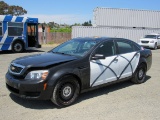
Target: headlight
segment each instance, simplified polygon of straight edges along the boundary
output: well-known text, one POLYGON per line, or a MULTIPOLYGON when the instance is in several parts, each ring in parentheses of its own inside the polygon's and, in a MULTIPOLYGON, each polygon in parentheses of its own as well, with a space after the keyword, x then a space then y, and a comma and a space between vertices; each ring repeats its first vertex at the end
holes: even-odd
POLYGON ((25 78, 25 79, 30 80, 45 80, 48 75, 49 71, 47 70, 40 70, 36 71, 32 71, 27 74, 25 78))
POLYGON ((150 42, 150 43, 154 43, 154 40, 153 40, 151 41, 150 42))

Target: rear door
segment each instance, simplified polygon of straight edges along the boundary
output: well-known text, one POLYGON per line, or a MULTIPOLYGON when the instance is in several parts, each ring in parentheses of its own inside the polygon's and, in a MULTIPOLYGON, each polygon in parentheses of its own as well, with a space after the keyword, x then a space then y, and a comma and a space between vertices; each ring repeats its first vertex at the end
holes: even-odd
POLYGON ((120 79, 132 76, 136 69, 138 65, 140 57, 140 55, 139 51, 136 51, 133 43, 128 41, 124 39, 119 39, 115 41, 117 42, 116 43, 119 54, 118 53, 119 68, 119 72, 118 79, 120 79))
POLYGON ((105 59, 102 59, 90 60, 90 85, 91 87, 99 85, 113 81, 117 80, 118 75, 119 63, 118 59, 117 58, 118 56, 116 54, 115 45, 113 41, 107 41, 109 42, 105 41, 107 42, 102 43, 94 52, 92 56, 97 55, 95 54, 100 55, 104 55, 105 57, 105 59))

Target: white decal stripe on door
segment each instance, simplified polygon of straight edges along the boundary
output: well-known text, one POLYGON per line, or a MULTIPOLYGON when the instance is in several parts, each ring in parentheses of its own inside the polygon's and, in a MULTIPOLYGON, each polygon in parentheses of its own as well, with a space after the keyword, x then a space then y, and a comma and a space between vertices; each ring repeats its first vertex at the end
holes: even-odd
MULTIPOLYGON (((129 54, 130 58, 130 59, 125 58, 127 57, 126 55, 122 56, 123 55, 117 56, 107 65, 102 64, 102 63, 91 61, 93 63, 97 64, 97 65, 105 67, 102 71, 96 78, 94 81, 93 78, 90 82, 90 86, 92 87, 96 85, 94 84, 100 81, 99 80, 101 81, 99 78, 105 73, 105 71, 109 69, 114 74, 117 79, 115 80, 119 80, 122 76, 123 78, 122 74, 123 75, 126 69, 130 66, 131 69, 130 70, 132 74, 131 74, 132 76, 135 71, 137 67, 139 61, 140 55, 140 53, 139 52, 135 52, 130 54, 134 56, 130 56, 129 54), (117 58, 122 58, 126 60, 126 62, 128 62, 120 72, 119 77, 114 70, 110 67, 111 65, 117 58), (138 54, 138 58, 137 56, 138 54), (91 82, 92 80, 92 84, 91 82)), ((128 75, 125 77, 129 77, 128 75)), ((102 84, 104 82, 101 82, 101 83, 102 84)))
POLYGON ((91 85, 92 87, 95 83, 99 78, 107 69, 107 68, 111 70, 116 77, 117 79, 117 76, 115 72, 110 68, 110 66, 115 60, 118 56, 116 56, 110 63, 108 66, 104 65, 100 63, 91 61, 91 62, 95 63, 99 65, 101 65, 105 67, 106 67, 98 76, 93 82, 91 85))
POLYGON ((128 62, 129 61, 129 62, 125 67, 121 73, 119 77, 120 79, 122 75, 129 65, 130 65, 132 74, 133 76, 134 70, 133 72, 133 68, 131 64, 132 61, 136 56, 137 55, 140 53, 138 51, 137 54, 136 52, 130 61, 129 60, 127 60, 128 59, 123 56, 119 56, 125 58, 128 62))
POLYGON ((128 61, 128 63, 130 63, 131 70, 132 72, 132 76, 133 74, 133 68, 130 61, 126 58, 125 57, 120 55, 120 57, 121 57, 128 61))

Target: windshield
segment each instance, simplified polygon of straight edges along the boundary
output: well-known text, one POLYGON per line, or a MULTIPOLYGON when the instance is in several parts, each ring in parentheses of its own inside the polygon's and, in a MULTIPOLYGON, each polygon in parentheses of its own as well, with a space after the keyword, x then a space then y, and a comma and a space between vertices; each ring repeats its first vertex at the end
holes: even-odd
POLYGON ((144 39, 145 38, 149 38, 156 39, 156 35, 145 35, 144 39))
POLYGON ((88 52, 96 43, 95 41, 87 40, 76 39, 75 41, 74 39, 69 41, 68 41, 60 45, 54 49, 53 48, 52 52, 62 54, 64 54, 76 56, 80 56, 82 57, 88 53, 88 52))

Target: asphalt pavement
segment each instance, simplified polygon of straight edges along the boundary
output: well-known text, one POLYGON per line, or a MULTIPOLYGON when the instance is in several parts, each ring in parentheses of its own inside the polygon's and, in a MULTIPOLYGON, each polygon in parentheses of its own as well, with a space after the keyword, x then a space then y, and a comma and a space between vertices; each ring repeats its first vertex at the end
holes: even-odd
POLYGON ((13 95, 6 89, 5 80, 5 73, 7 72, 9 64, 15 58, 24 56, 29 55, 42 53, 51 49, 51 47, 46 47, 36 50, 29 50, 23 53, 13 53, 10 51, 0 52, 0 120, 83 120, 141 120, 160 120, 160 49, 156 50, 152 50, 153 60, 151 69, 147 73, 147 80, 145 83, 137 85, 134 84, 129 81, 124 82, 104 87, 96 90, 81 94, 78 99, 76 103, 71 106, 64 108, 59 108, 53 104, 50 100, 46 101, 28 100, 17 97, 13 95))

